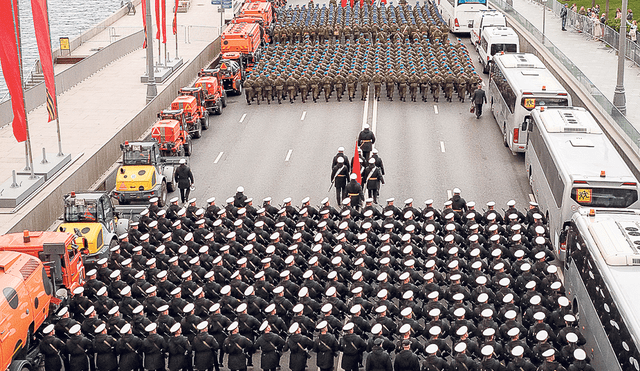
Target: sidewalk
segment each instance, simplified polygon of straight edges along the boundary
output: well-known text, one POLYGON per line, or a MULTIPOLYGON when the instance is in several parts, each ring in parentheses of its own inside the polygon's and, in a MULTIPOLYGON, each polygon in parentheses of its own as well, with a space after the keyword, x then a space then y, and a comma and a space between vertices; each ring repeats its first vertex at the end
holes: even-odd
MULTIPOLYGON (((545 36, 572 61, 607 98, 612 102, 617 79, 617 52, 602 42, 593 39, 590 35, 578 32, 567 25, 567 31, 562 31, 561 19, 548 9, 545 16, 545 36)), ((626 59, 625 66, 624 86, 626 94, 627 119, 638 129, 640 129, 640 110, 635 109, 640 106, 640 69, 632 62, 626 59)), ((542 31, 543 7, 538 3, 527 0, 515 0, 512 7, 523 16, 532 24, 542 31)))
MULTIPOLYGON (((63 152, 72 155, 72 161, 84 154, 48 187, 59 183, 99 149, 146 106, 146 85, 139 81, 146 69, 146 50, 141 48, 116 60, 58 97, 58 102, 63 152)), ((206 0, 193 0, 189 12, 178 14, 178 32, 179 54, 185 64, 196 56, 219 35, 220 19, 217 7, 206 0), (190 32, 184 32, 191 27, 190 32)), ((57 138, 55 122, 47 123, 47 106, 43 105, 28 113, 28 122, 34 156, 34 163, 40 160, 43 146, 50 153, 57 153, 57 138)), ((16 143, 10 124, 0 129, 0 145, 3 149, 4 154, 0 163, 0 183, 10 178, 13 170, 22 170, 25 165, 25 143, 16 143)), ((125 36, 142 29, 142 10, 139 5, 135 16, 124 16, 110 27, 74 51, 74 55, 87 55, 108 44, 111 38, 109 32, 125 36)), ((0 228, 4 231, 25 214, 48 193, 45 189, 16 213, 0 215, 0 228)), ((172 33, 173 1, 167 1, 167 48, 171 58, 175 57, 175 38, 172 33)), ((172 77, 156 87, 159 93, 174 79, 177 72, 172 77)), ((158 58, 157 40, 154 46, 154 63, 158 58)), ((66 66, 55 66, 57 73, 66 66)))

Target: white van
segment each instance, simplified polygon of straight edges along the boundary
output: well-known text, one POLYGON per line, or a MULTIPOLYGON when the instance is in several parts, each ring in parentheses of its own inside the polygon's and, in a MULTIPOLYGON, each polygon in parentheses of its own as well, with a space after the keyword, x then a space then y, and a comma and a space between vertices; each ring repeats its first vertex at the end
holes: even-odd
POLYGON ((479 42, 476 46, 476 49, 479 55, 479 60, 483 67, 483 73, 489 73, 489 65, 494 55, 501 52, 508 53, 519 53, 519 37, 513 29, 508 27, 486 27, 483 31, 479 42))
POLYGON ((471 40, 472 44, 476 46, 480 42, 483 29, 487 27, 506 27, 506 19, 505 15, 497 10, 493 9, 487 10, 481 10, 476 14, 473 22, 473 26, 470 32, 471 40))

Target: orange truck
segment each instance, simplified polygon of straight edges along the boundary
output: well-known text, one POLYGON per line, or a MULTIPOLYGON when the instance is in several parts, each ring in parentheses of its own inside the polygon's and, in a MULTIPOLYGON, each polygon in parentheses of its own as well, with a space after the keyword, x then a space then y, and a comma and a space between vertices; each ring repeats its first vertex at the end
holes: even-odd
POLYGON ((191 95, 182 95, 183 88, 178 92, 179 96, 171 103, 170 110, 184 110, 184 117, 187 130, 192 138, 200 138, 202 134, 202 130, 208 128, 208 113, 202 105, 201 98, 197 94, 191 95))
POLYGON ((230 23, 221 35, 221 49, 222 59, 233 60, 240 64, 240 68, 244 71, 250 71, 259 60, 261 56, 262 48, 261 26, 256 23, 230 23))
POLYGON ((239 15, 234 18, 233 23, 257 23, 261 26, 262 38, 265 43, 270 43, 275 24, 274 15, 274 8, 270 2, 247 2, 242 7, 239 15))
POLYGON ((85 274, 82 253, 88 253, 86 239, 82 239, 84 246, 79 247, 76 243, 76 237, 73 233, 61 232, 37 231, 25 231, 22 233, 13 233, 0 236, 0 251, 12 251, 27 254, 36 258, 43 263, 46 273, 52 280, 56 287, 65 287, 70 293, 76 288, 83 285, 85 274))
POLYGON ((151 132, 152 138, 158 142, 160 150, 161 156, 191 156, 192 144, 191 137, 186 129, 184 114, 184 110, 164 110, 157 114, 159 119, 153 126, 151 132))
POLYGON ((216 71, 208 70, 203 70, 198 73, 199 77, 194 86, 203 90, 204 94, 204 105, 210 114, 220 115, 224 107, 226 107, 226 93, 221 81, 216 71))
POLYGON ((50 281, 42 261, 29 254, 12 251, 0 251, 0 283, 4 297, 0 302, 0 329, 0 370, 34 370, 39 367, 42 357, 38 351, 34 335, 48 317, 50 309, 50 304, 54 303, 55 296, 55 290, 50 281))

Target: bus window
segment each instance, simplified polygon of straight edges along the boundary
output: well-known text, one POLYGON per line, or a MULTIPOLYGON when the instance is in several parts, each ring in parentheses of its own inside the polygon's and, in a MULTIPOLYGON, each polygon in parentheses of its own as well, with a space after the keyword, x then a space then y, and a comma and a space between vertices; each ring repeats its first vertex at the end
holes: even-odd
POLYGON ((465 4, 480 4, 484 5, 488 2, 485 0, 458 0, 457 3, 458 5, 465 4))
POLYGON ((515 44, 492 44, 490 53, 492 56, 496 54, 497 53, 504 51, 505 52, 516 53, 517 51, 517 45, 515 44))
POLYGON ((638 200, 637 190, 633 189, 609 188, 600 188, 576 187, 571 190, 571 198, 581 205, 595 207, 622 208, 626 208, 630 206, 638 200))

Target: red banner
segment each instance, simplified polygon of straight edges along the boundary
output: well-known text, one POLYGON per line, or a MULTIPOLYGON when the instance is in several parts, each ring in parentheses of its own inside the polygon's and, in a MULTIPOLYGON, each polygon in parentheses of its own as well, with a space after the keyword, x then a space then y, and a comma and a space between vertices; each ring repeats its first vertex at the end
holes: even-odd
POLYGON ((343 7, 343 8, 347 6, 347 0, 341 0, 341 7, 343 7))
POLYGON ((159 40, 161 39, 160 35, 161 29, 160 25, 161 27, 160 21, 161 17, 160 0, 155 0, 155 9, 156 23, 157 29, 156 36, 155 38, 159 40))
POLYGON ((173 34, 176 35, 177 35, 177 13, 179 2, 179 0, 176 0, 175 2, 174 11, 174 15, 172 27, 173 27, 173 34))
POLYGON ((166 44, 166 39, 167 35, 166 28, 166 0, 161 0, 162 20, 162 42, 166 44))
POLYGON ((145 34, 145 36, 143 44, 143 48, 146 48, 147 46, 147 34, 146 15, 146 0, 141 0, 141 12, 143 20, 143 26, 145 34))
POLYGON ((17 0, 4 0, 0 2, 0 61, 3 73, 11 98, 14 117, 12 125, 14 136, 18 142, 26 141, 27 135, 26 118, 20 72, 20 66, 19 51, 16 39, 17 34, 19 40, 19 31, 15 25, 13 14, 18 15, 18 11, 17 0))
POLYGON ((361 175, 361 168, 359 158, 360 160, 359 154, 358 147, 358 143, 356 140, 355 153, 353 158, 352 173, 357 175, 357 182, 360 183, 362 182, 361 175))
POLYGON ((47 0, 31 0, 34 26, 40 58, 40 63, 43 71, 45 82, 47 98, 47 107, 49 115, 49 122, 55 120, 57 115, 56 104, 55 78, 51 52, 50 33, 47 11, 47 0))

